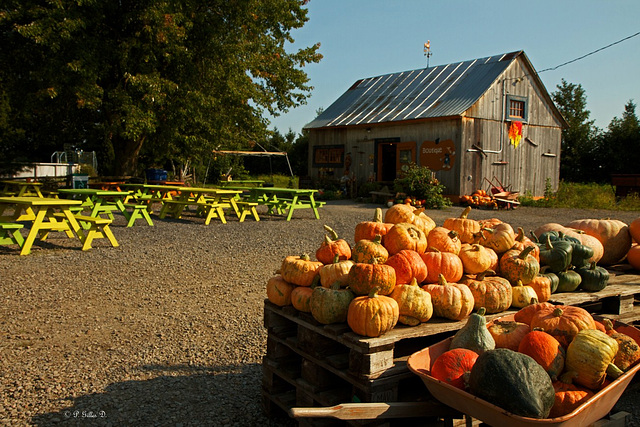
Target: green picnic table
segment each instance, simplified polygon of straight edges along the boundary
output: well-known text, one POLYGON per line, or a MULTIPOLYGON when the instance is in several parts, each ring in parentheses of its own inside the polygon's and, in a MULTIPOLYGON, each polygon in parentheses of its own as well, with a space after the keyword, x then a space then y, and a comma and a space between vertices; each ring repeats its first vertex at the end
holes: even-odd
POLYGON ((300 209, 312 209, 316 219, 320 219, 318 208, 324 205, 326 202, 320 202, 315 200, 314 195, 319 190, 311 189, 302 189, 271 187, 253 187, 244 189, 245 199, 251 202, 267 206, 269 214, 277 213, 279 215, 286 213, 286 221, 290 221, 295 210, 300 209))

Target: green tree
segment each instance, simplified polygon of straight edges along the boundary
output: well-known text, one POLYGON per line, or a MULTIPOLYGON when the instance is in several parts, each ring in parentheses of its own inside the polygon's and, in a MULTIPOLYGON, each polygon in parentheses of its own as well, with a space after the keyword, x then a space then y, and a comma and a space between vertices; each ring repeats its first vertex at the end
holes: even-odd
POLYGON ((589 181, 590 172, 594 166, 594 152, 595 148, 594 139, 597 130, 594 126, 594 120, 589 120, 590 112, 586 107, 587 103, 585 92, 580 84, 569 83, 562 79, 561 84, 556 86, 558 90, 552 93, 553 100, 569 125, 570 126, 562 131, 560 176, 563 180, 572 181, 589 181))
POLYGON ((638 173, 638 166, 640 159, 640 122, 635 111, 636 106, 630 99, 625 106, 622 118, 614 117, 608 126, 607 131, 600 137, 598 153, 601 158, 603 181, 610 182, 610 174, 625 174, 638 173))
MULTIPOLYGON (((290 32, 303 26, 307 20, 306 0, 175 0, 167 2, 148 0, 101 1, 95 0, 59 0, 51 3, 34 0, 4 0, 0 15, 0 80, 8 104, 9 119, 16 131, 25 133, 19 143, 25 153, 43 160, 67 143, 99 152, 103 173, 131 175, 139 171, 139 162, 149 167, 173 163, 206 164, 214 147, 229 149, 249 146, 250 141, 265 139, 268 124, 263 112, 275 116, 305 102, 311 89, 304 65, 321 61, 318 44, 292 52, 286 51, 287 43, 294 41, 290 32)), ((6 131, 0 129, 0 145, 7 146, 6 131)))

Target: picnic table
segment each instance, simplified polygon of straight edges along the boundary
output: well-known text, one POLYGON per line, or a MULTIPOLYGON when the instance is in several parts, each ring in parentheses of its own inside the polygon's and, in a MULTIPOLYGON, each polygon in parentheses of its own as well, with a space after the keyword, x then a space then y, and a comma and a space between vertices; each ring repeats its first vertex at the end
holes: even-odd
POLYGON ((222 223, 226 223, 224 208, 232 208, 237 216, 242 219, 242 212, 238 205, 238 201, 237 197, 241 192, 240 190, 200 187, 178 187, 179 195, 175 198, 162 200, 163 206, 160 212, 159 216, 162 220, 168 214, 177 219, 181 218, 183 211, 190 206, 195 206, 199 214, 205 217, 205 225, 209 225, 211 219, 218 217, 222 223))
POLYGON ((60 195, 76 198, 81 198, 83 202, 80 210, 87 209, 91 211, 90 216, 98 218, 101 214, 105 214, 113 221, 114 219, 113 212, 118 211, 124 216, 127 221, 127 227, 134 226, 136 219, 144 218, 148 225, 153 226, 153 223, 148 213, 146 204, 128 203, 132 197, 132 191, 125 191, 105 190, 95 189, 62 189, 58 190, 60 195))
POLYGON ((125 182, 126 181, 102 181, 104 182, 99 182, 89 183, 89 188, 94 189, 107 190, 118 191, 122 191, 122 186, 124 186, 125 182))
POLYGON ((141 204, 145 204, 149 213, 153 213, 153 207, 154 203, 162 203, 163 200, 170 200, 179 194, 179 190, 183 186, 175 185, 151 184, 126 184, 124 188, 132 191, 132 195, 136 202, 141 204))
POLYGON ((268 214, 276 213, 279 215, 286 213, 286 221, 290 221, 295 210, 300 209, 312 209, 316 219, 319 219, 318 207, 324 206, 325 202, 319 202, 315 200, 314 195, 319 190, 311 189, 302 189, 271 187, 252 187, 244 190, 246 200, 260 205, 264 205, 268 207, 268 214))
POLYGON ((229 181, 220 181, 219 184, 220 187, 229 188, 233 187, 234 188, 260 187, 263 186, 264 182, 263 180, 231 180, 229 181))
POLYGON ((76 217, 71 208, 83 205, 81 200, 36 197, 37 196, 23 196, 21 197, 0 197, 0 224, 16 224, 20 221, 31 221, 31 226, 27 237, 21 242, 17 242, 21 247, 20 255, 26 255, 30 253, 33 244, 38 236, 43 242, 48 236, 50 231, 64 231, 69 238, 79 238, 83 245, 82 250, 90 249, 93 238, 107 237, 114 247, 119 246, 108 225, 111 221, 107 219, 101 219, 97 220, 84 217, 76 217), (88 221, 93 225, 85 231, 78 222, 88 221), (3 215, 9 207, 14 207, 12 215, 3 215))
POLYGON ((24 196, 31 196, 44 197, 41 191, 42 183, 33 181, 5 180, 0 181, 0 185, 2 189, 0 192, 0 196, 15 196, 19 197, 24 196))

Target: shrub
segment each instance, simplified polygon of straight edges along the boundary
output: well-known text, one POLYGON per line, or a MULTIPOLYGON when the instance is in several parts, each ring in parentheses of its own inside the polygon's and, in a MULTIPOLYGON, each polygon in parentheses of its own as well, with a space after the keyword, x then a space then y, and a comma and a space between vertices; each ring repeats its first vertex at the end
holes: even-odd
POLYGON ((423 207, 430 209, 439 209, 450 206, 452 204, 450 200, 442 195, 444 187, 435 177, 435 176, 429 168, 412 164, 403 172, 403 176, 394 180, 394 191, 401 193, 405 193, 408 197, 414 197, 417 199, 424 200, 423 207))

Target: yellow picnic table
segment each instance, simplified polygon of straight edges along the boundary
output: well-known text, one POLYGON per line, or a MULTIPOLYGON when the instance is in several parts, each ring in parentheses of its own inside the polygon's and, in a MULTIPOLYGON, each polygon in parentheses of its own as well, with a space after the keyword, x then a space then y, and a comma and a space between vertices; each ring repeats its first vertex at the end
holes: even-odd
POLYGON ((147 205, 147 212, 152 213, 154 203, 161 203, 165 200, 171 200, 178 195, 179 190, 183 186, 173 185, 151 184, 126 184, 124 188, 133 192, 132 195, 138 203, 147 205))
POLYGON ((244 188, 245 200, 267 206, 269 214, 277 213, 279 216, 286 212, 286 221, 290 221, 295 210, 308 208, 312 209, 316 219, 320 219, 318 209, 326 203, 316 201, 314 195, 318 191, 314 189, 302 189, 271 187, 254 187, 245 189, 244 188))
POLYGON ((264 180, 232 180, 228 181, 222 180, 224 181, 220 181, 218 185, 225 188, 234 188, 241 187, 239 188, 256 187, 260 187, 264 184, 264 180))
POLYGON ((0 197, 0 222, 16 223, 20 221, 32 221, 28 235, 22 244, 20 255, 28 255, 37 236, 43 241, 47 238, 50 231, 64 231, 69 238, 78 237, 83 244, 82 250, 91 249, 91 243, 94 238, 107 237, 114 247, 119 246, 108 225, 112 221, 105 219, 94 220, 90 218, 74 216, 71 208, 82 205, 82 201, 78 200, 51 198, 45 198, 29 196, 21 197, 0 197), (94 225, 84 232, 78 221, 82 222, 87 220, 94 225), (9 206, 13 208, 13 215, 3 215, 9 206))
POLYGON ((238 201, 237 197, 242 191, 229 189, 198 187, 179 187, 178 191, 179 195, 175 198, 171 199, 163 199, 163 206, 160 212, 159 216, 162 220, 168 214, 177 219, 181 217, 184 210, 190 206, 195 206, 200 214, 205 217, 205 225, 208 225, 213 218, 218 217, 222 223, 226 223, 224 208, 232 208, 238 217, 243 221, 242 213, 238 206, 238 201))
POLYGON ((33 181, 31 182, 27 181, 11 180, 4 180, 0 182, 0 186, 2 189, 0 192, 0 196, 15 196, 19 197, 24 196, 31 196, 44 197, 41 191, 42 183, 33 181))
POLYGON ((135 223, 136 219, 144 218, 148 225, 153 226, 153 222, 147 210, 147 204, 129 203, 132 196, 132 191, 122 191, 94 189, 62 189, 58 190, 59 194, 68 197, 79 198, 83 200, 82 208, 91 210, 90 216, 94 217, 98 217, 102 214, 106 214, 112 220, 114 220, 113 211, 120 211, 127 221, 127 227, 132 227, 135 223))

